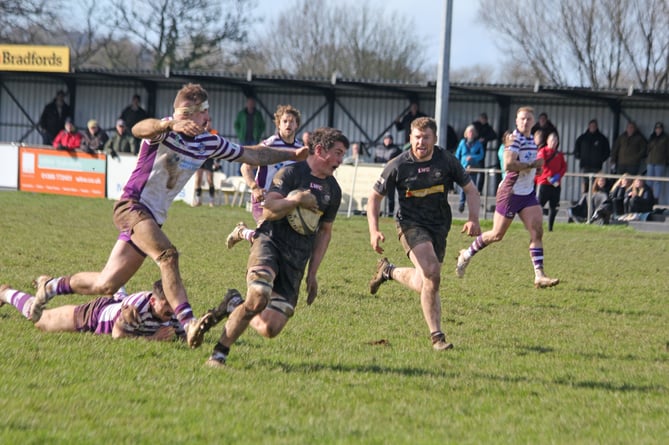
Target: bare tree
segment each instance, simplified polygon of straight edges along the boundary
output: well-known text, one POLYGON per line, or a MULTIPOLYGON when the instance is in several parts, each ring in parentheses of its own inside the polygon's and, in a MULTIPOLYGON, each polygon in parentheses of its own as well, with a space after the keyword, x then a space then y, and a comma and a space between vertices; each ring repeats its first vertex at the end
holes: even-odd
POLYGON ((481 0, 479 14, 485 24, 500 31, 507 48, 511 65, 525 64, 531 67, 536 80, 545 83, 560 85, 577 82, 584 86, 599 87, 624 87, 632 83, 643 88, 659 88, 662 84, 666 86, 669 54, 669 18, 667 0, 561 0, 557 2, 546 0, 534 0, 527 2, 518 2, 514 0, 481 0))
POLYGON ((244 42, 247 38, 247 29, 254 19, 248 11, 255 3, 251 0, 145 0, 141 2, 125 0, 111 0, 116 15, 113 20, 114 28, 114 36, 118 39, 125 37, 141 46, 153 56, 153 68, 161 70, 168 66, 177 69, 215 69, 221 66, 222 44, 244 42))
POLYGON ((295 23, 300 24, 296 32, 287 32, 278 37, 274 35, 258 36, 256 46, 264 56, 266 72, 308 76, 329 77, 336 71, 343 77, 421 81, 426 77, 424 50, 412 21, 394 14, 371 9, 368 4, 361 2, 354 4, 350 2, 326 2, 322 0, 296 0, 268 26, 273 29, 296 30, 295 23))
POLYGON ((57 0, 53 1, 43 0, 2 0, 0 3, 0 41, 11 43, 22 43, 41 44, 48 43, 48 33, 44 31, 56 18, 54 11, 58 11, 61 3, 57 0))
POLYGON ((451 69, 449 76, 450 81, 455 82, 464 82, 485 84, 490 83, 494 76, 494 67, 490 65, 477 65, 479 64, 458 69, 451 69))

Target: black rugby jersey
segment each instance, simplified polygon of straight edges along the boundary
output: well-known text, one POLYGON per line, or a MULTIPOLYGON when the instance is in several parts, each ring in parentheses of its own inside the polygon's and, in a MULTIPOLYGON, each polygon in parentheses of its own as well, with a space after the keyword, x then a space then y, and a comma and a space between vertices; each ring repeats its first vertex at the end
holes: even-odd
MULTIPOLYGON (((269 191, 280 192, 284 197, 294 189, 310 190, 317 200, 319 209, 323 213, 319 222, 334 222, 341 202, 342 193, 339 185, 334 177, 318 178, 312 175, 309 165, 305 160, 284 167, 275 174, 269 191)), ((274 221, 265 221, 258 230, 271 235, 275 242, 286 245, 289 249, 307 250, 311 252, 315 235, 301 235, 291 228, 286 218, 274 221)))
POLYGON ((432 159, 422 162, 416 161, 409 150, 390 161, 386 166, 374 186, 374 191, 386 196, 389 184, 395 184, 398 195, 400 207, 396 217, 401 226, 415 225, 428 227, 434 230, 450 230, 452 215, 448 200, 448 193, 454 182, 462 187, 471 182, 471 178, 458 161, 451 153, 435 146, 432 159))

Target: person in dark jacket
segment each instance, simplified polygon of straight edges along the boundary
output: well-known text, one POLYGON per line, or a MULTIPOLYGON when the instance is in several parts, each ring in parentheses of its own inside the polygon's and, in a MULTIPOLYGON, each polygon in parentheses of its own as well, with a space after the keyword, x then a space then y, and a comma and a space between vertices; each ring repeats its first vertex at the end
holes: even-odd
POLYGON ((481 112, 477 120, 472 123, 476 129, 479 139, 484 149, 487 149, 488 143, 493 142, 497 139, 497 134, 489 123, 487 114, 485 112, 481 112))
MULTIPOLYGON (((610 157, 610 145, 607 137, 599 131, 597 119, 593 119, 589 122, 587 131, 580 135, 576 140, 574 150, 575 158, 580 161, 580 173, 597 173, 602 171, 603 164, 610 157)), ((584 177, 582 181, 582 192, 585 193, 588 189, 588 178, 584 177)))
POLYGON ((418 101, 413 99, 410 103, 409 109, 407 113, 403 115, 397 117, 394 122, 396 130, 404 132, 405 144, 409 142, 410 138, 411 128, 411 123, 416 119, 420 117, 424 117, 427 115, 421 111, 420 112, 418 101))
POLYGON ((539 130, 543 130, 543 138, 539 142, 541 146, 546 145, 546 138, 552 133, 556 133, 560 137, 556 127, 550 120, 546 112, 543 112, 539 114, 537 122, 535 124, 531 129, 531 133, 532 135, 539 130))
POLYGON ((68 118, 72 118, 72 112, 70 106, 65 101, 65 93, 63 90, 59 90, 53 100, 44 107, 38 122, 39 131, 42 135, 44 145, 52 145, 54 139, 59 132, 64 128, 66 119, 68 118))
POLYGON ((636 123, 632 122, 628 122, 626 129, 615 141, 613 147, 611 156, 612 168, 615 166, 615 173, 620 174, 627 173, 631 175, 637 175, 641 173, 642 161, 647 157, 647 140, 638 129, 636 123))

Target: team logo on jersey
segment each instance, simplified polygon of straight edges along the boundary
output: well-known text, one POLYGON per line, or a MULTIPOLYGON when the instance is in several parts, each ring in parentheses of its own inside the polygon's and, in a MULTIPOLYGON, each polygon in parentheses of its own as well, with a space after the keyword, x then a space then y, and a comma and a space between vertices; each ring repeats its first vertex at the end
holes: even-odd
POLYGON ((331 195, 328 193, 322 195, 322 200, 324 205, 329 206, 331 201, 331 195))

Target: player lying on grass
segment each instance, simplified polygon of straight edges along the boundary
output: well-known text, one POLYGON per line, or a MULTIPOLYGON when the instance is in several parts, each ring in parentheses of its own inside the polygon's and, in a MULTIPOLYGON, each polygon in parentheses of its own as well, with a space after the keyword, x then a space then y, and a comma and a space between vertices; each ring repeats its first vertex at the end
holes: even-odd
MULTIPOLYGON (((130 337, 142 337, 152 340, 170 341, 176 336, 185 340, 185 332, 165 297, 161 280, 154 282, 153 290, 139 292, 128 295, 124 291, 120 291, 111 296, 102 296, 82 305, 67 305, 44 310, 39 320, 34 323, 35 327, 45 332, 90 332, 96 334, 111 334, 113 338, 130 337)), ((0 285, 0 306, 6 303, 12 305, 26 318, 30 320, 30 309, 35 300, 34 296, 12 288, 7 285, 0 285)))

